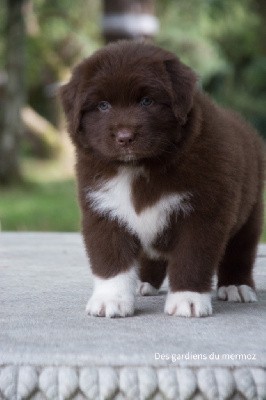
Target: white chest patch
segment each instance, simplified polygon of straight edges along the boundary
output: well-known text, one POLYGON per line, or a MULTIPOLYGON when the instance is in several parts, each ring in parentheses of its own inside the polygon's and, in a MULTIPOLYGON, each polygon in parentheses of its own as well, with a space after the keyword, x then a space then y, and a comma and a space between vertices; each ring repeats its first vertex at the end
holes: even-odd
POLYGON ((135 177, 143 173, 143 169, 139 168, 131 169, 127 168, 121 168, 115 177, 105 182, 96 190, 87 189, 86 198, 93 210, 113 220, 117 220, 121 224, 127 228, 130 232, 137 235, 143 246, 149 253, 154 252, 151 248, 151 244, 156 238, 158 234, 162 232, 169 222, 170 215, 174 212, 188 215, 193 210, 189 202, 190 193, 170 194, 163 196, 154 204, 144 209, 140 213, 136 213, 132 200, 131 194, 132 182, 135 177))

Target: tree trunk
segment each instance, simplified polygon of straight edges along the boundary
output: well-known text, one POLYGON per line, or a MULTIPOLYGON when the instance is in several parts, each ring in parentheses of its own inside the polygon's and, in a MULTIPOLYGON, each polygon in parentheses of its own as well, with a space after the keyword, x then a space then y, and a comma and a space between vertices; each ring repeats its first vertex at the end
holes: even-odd
POLYGON ((22 135, 22 126, 20 112, 22 107, 25 102, 25 85, 24 81, 25 59, 25 53, 24 49, 25 43, 25 30, 23 14, 23 10, 26 0, 7 0, 6 37, 5 45, 6 59, 7 81, 4 100, 2 122, 0 132, 0 184, 8 184, 20 180, 21 176, 19 157, 20 139, 22 135))
POLYGON ((103 34, 106 42, 109 42, 121 39, 128 39, 151 38, 155 35, 158 30, 159 26, 158 20, 155 16, 155 8, 153 0, 104 0, 103 34))

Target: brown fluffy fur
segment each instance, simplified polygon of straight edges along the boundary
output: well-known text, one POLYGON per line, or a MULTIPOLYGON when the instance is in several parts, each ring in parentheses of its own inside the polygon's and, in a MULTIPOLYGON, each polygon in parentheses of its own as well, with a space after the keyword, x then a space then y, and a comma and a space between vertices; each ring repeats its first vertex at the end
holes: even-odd
POLYGON ((262 216, 263 155, 262 144, 254 130, 236 114, 217 105, 197 87, 195 73, 184 65, 171 53, 149 44, 123 41, 103 48, 75 68, 70 82, 62 87, 61 95, 71 137, 76 147, 77 161, 76 167, 80 201, 83 217, 83 232, 85 244, 90 257, 93 272, 100 277, 110 277, 128 269, 136 257, 141 261, 140 278, 159 289, 167 270, 171 291, 210 291, 213 272, 218 270, 218 286, 244 284, 253 287, 252 271, 257 243, 261 232, 262 216), (138 176, 132 184, 132 200, 137 213, 154 204, 165 194, 185 192, 193 193, 190 200, 193 211, 188 217, 172 215, 170 223, 161 235, 156 238, 153 247, 162 253, 162 260, 152 260, 143 253, 139 239, 117 221, 112 221, 95 213, 85 199, 84 188, 94 188, 103 180, 107 180, 115 176, 120 165, 143 166, 149 178, 138 176), (127 162, 128 147, 117 144, 117 135, 122 129, 131 135, 130 153, 136 158, 127 162), (101 113, 97 106, 100 101, 107 101, 113 106, 109 113, 101 113), (151 97, 155 102, 149 107, 139 107, 139 101, 144 96, 151 97))

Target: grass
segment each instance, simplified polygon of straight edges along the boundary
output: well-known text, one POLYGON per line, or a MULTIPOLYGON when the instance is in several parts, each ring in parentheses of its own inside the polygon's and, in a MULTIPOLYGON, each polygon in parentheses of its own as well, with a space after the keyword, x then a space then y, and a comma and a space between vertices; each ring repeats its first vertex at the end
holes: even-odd
POLYGON ((73 175, 69 174, 69 169, 66 175, 64 166, 58 162, 54 161, 40 161, 26 159, 23 163, 23 167, 25 179, 25 183, 11 188, 1 188, 0 203, 0 213, 1 231, 78 231, 80 228, 80 219, 76 195, 76 190, 73 175))
POLYGON ((264 216, 263 225, 263 229, 261 237, 261 242, 266 242, 266 190, 265 188, 264 195, 264 216))
MULTIPOLYGON (((22 185, 10 188, 1 188, 0 203, 0 219, 2 231, 78 231, 80 228, 80 218, 78 206, 76 198, 76 191, 73 174, 65 173, 65 168, 57 162, 46 161, 26 160, 23 165, 26 178, 26 183, 22 185)), ((266 218, 265 218, 263 232, 261 238, 261 242, 266 242, 266 218)), ((265 205, 266 206, 266 191, 265 193, 265 205)), ((266 217, 266 207, 265 208, 265 215, 266 217)))
POLYGON ((1 190, 0 209, 1 229, 4 231, 75 231, 79 230, 79 222, 80 218, 75 193, 75 186, 73 180, 66 180, 62 181, 46 182, 37 183, 33 182, 7 190, 1 190))
MULTIPOLYGON (((264 218, 263 229, 262 234, 260 240, 261 242, 265 243, 266 241, 266 222, 264 218)), ((265 217, 266 215, 266 210, 265 212, 265 217)))

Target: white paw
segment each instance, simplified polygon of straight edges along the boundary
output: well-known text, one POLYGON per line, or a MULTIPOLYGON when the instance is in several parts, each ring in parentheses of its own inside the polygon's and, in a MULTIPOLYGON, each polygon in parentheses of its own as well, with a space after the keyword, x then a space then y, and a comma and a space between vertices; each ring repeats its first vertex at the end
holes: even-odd
POLYGON ((86 307, 86 311, 89 315, 103 317, 124 317, 132 315, 134 312, 134 297, 132 296, 124 297, 126 296, 100 296, 94 293, 89 300, 86 307))
POLYGON ((198 317, 211 315, 212 313, 211 297, 209 293, 202 293, 187 291, 182 292, 168 293, 165 306, 165 313, 176 316, 191 317, 198 317))
POLYGON ((219 299, 233 302, 255 302, 257 301, 257 297, 255 292, 250 286, 246 285, 238 285, 240 286, 233 285, 229 285, 231 286, 221 286, 218 290, 218 297, 219 299))
POLYGON ((147 282, 140 282, 138 283, 137 294, 144 296, 152 296, 157 294, 158 292, 158 290, 149 283, 147 282))
POLYGON ((130 268, 132 269, 108 279, 100 278, 94 275, 94 290, 92 295, 86 306, 86 311, 89 315, 105 317, 123 317, 131 315, 134 313, 134 305, 137 277, 135 268, 130 268))

